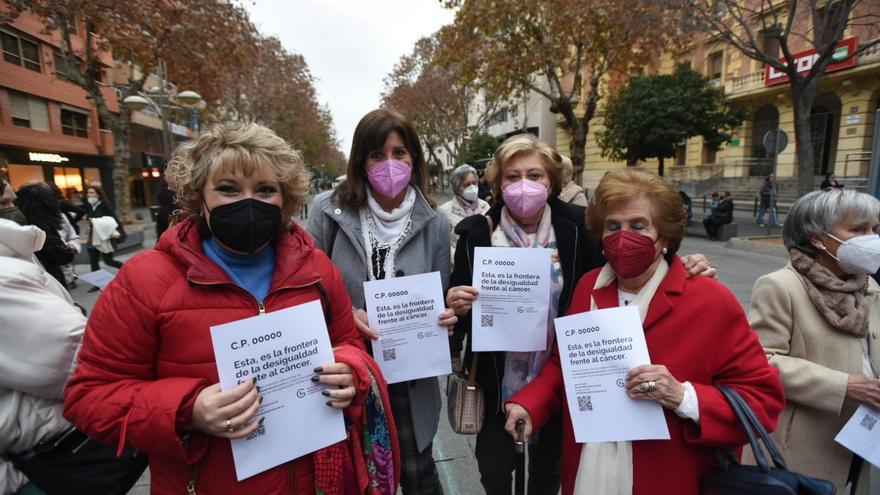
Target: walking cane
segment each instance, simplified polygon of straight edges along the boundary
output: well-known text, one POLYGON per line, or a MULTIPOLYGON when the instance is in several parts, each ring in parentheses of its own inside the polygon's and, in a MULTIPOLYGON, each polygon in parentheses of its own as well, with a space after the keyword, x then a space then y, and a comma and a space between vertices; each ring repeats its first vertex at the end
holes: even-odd
POLYGON ((515 425, 517 437, 515 443, 516 462, 515 479, 515 495, 525 495, 525 451, 524 428, 525 424, 524 420, 518 420, 515 425))

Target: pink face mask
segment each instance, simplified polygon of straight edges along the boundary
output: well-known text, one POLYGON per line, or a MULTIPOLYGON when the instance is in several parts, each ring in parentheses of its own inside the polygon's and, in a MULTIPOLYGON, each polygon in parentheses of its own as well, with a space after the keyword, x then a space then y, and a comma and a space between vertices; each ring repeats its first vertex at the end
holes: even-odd
POLYGON ((387 198, 394 198, 404 190, 410 182, 411 174, 411 167, 408 163, 397 160, 385 160, 374 165, 368 169, 368 180, 374 191, 387 198))
POLYGON ((546 203, 548 198, 548 192, 545 186, 537 182, 528 179, 524 179, 508 185, 502 192, 504 202, 514 216, 520 219, 530 219, 536 215, 543 207, 546 203))

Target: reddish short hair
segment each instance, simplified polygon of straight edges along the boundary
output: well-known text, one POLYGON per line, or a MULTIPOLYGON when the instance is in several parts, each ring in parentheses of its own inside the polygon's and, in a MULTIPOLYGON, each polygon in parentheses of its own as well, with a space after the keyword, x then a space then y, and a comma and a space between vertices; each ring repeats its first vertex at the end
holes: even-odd
POLYGON ((601 241, 608 212, 633 200, 643 197, 649 200, 652 207, 652 222, 657 230, 661 239, 666 240, 668 251, 667 256, 671 256, 677 252, 685 233, 686 225, 686 210, 682 199, 673 185, 654 173, 636 170, 624 169, 610 172, 603 177, 593 195, 586 216, 587 226, 597 240, 601 241))

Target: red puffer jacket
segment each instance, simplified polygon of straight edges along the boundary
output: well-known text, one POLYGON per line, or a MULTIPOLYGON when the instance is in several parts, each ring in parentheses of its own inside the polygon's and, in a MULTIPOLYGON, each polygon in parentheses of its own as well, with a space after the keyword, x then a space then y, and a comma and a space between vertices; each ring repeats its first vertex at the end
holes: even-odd
POLYGON ((89 320, 77 368, 66 389, 65 417, 92 437, 106 443, 128 444, 150 455, 152 494, 185 494, 195 464, 199 465, 197 494, 314 494, 313 458, 310 454, 237 483, 229 441, 193 431, 185 442, 180 435, 190 420, 195 398, 203 388, 218 381, 209 327, 257 315, 260 310, 275 311, 317 299, 330 306, 329 335, 333 346, 349 345, 364 349, 352 316, 351 302, 337 269, 298 225, 277 240, 275 271, 268 296, 261 303, 231 281, 230 277, 203 253, 200 232, 189 220, 174 227, 162 236, 156 249, 139 254, 126 263, 99 299, 89 320))

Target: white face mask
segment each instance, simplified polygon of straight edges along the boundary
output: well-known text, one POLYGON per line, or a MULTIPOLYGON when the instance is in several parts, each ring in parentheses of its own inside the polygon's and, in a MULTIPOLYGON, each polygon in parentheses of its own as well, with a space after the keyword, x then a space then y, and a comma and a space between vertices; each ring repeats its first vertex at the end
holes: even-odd
POLYGON ((476 185, 472 185, 465 188, 462 193, 462 197, 466 200, 472 202, 476 200, 478 196, 478 188, 476 185))
POLYGON ((875 274, 880 268, 880 237, 876 234, 871 234, 863 235, 851 238, 846 241, 842 241, 831 234, 826 232, 827 235, 841 243, 837 251, 837 256, 832 255, 826 248, 826 253, 836 260, 841 269, 848 274, 858 275, 875 274))
POLYGON ((88 197, 87 200, 90 205, 94 207, 95 206, 100 202, 99 198, 95 197, 88 197))

